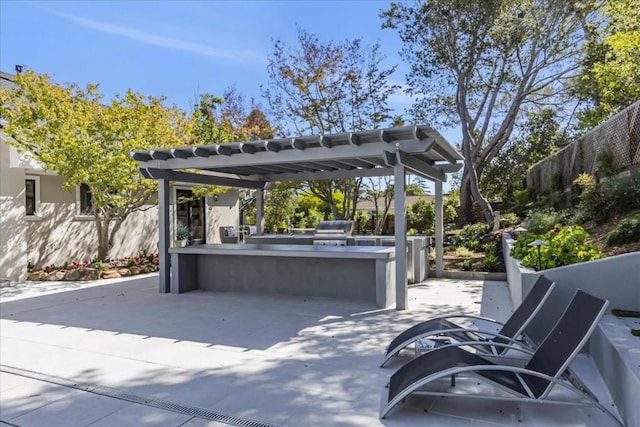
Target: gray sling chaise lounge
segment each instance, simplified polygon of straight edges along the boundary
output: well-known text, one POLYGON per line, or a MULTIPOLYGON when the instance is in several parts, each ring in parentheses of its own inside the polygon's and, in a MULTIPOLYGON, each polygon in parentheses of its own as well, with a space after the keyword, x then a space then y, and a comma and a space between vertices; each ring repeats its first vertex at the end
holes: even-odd
MULTIPOLYGON (((384 418, 390 410, 410 394, 441 396, 472 397, 486 399, 519 401, 520 410, 525 402, 566 404, 584 406, 595 406, 622 425, 619 419, 602 405, 588 388, 572 375, 563 375, 572 361, 586 342, 606 310, 608 302, 578 290, 567 309, 524 367, 497 364, 492 361, 458 347, 444 347, 419 356, 405 364, 392 375, 388 387, 388 396, 381 409, 380 417, 384 418), (473 387, 475 394, 454 393, 455 375, 470 375, 487 384, 506 392, 504 396, 494 396, 473 387), (555 384, 571 390, 578 399, 567 400, 548 397, 555 384), (438 380, 451 377, 451 389, 444 391, 432 390, 438 380)), ((522 411, 518 416, 522 419, 522 411)))
MULTIPOLYGON (((409 328, 394 338, 388 346, 381 368, 403 349, 421 339, 429 337, 436 337, 440 339, 446 339, 458 346, 463 345, 472 345, 480 352, 489 355, 501 355, 505 353, 511 348, 518 348, 514 345, 517 339, 521 337, 525 328, 531 320, 538 312, 550 294, 555 284, 541 274, 537 280, 530 292, 510 317, 504 324, 492 319, 470 315, 453 315, 434 318, 417 324, 409 328), (480 320, 490 322, 501 327, 498 332, 465 327, 456 324, 450 319, 463 319, 480 320)), ((528 343, 527 348, 532 348, 532 343, 528 343)), ((526 344, 522 342, 518 344, 526 344)))

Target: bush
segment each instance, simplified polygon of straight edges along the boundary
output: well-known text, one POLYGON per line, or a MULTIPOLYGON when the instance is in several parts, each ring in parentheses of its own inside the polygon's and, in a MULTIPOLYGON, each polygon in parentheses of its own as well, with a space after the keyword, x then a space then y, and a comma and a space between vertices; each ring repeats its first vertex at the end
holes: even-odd
POLYGON ((471 257, 473 254, 474 253, 467 248, 463 246, 460 247, 456 248, 455 251, 456 256, 463 258, 471 257))
POLYGON ((498 271, 500 265, 500 261, 499 257, 498 248, 496 243, 491 242, 485 244, 484 247, 485 256, 480 263, 479 267, 481 271, 490 272, 494 272, 498 271))
POLYGON ((607 235, 606 242, 607 246, 616 246, 629 243, 640 242, 640 212, 637 212, 631 217, 621 220, 611 232, 607 235))
POLYGON ((503 214, 500 219, 500 224, 501 228, 505 228, 514 226, 520 223, 520 218, 514 213, 509 212, 504 214, 503 214))
POLYGON ((460 267, 461 271, 472 271, 473 267, 473 264, 471 259, 466 259, 461 262, 460 267))
POLYGON ((610 200, 610 208, 613 213, 626 213, 640 208, 640 167, 638 167, 627 176, 612 178, 604 184, 605 192, 608 196, 610 200))
POLYGON ((511 251, 511 256, 520 260, 522 265, 533 268, 537 268, 538 264, 538 248, 527 246, 535 240, 541 240, 546 242, 550 245, 540 247, 540 256, 542 269, 554 268, 560 266, 599 259, 603 256, 598 250, 596 246, 585 241, 590 235, 580 226, 574 225, 566 227, 558 227, 544 234, 540 235, 529 232, 519 237, 511 251))
POLYGON ((538 234, 542 234, 552 230, 555 226, 566 224, 568 214, 563 211, 558 212, 550 208, 534 209, 530 211, 525 221, 525 228, 531 233, 538 234))
POLYGON ((574 218, 574 222, 579 223, 584 223, 590 220, 594 220, 597 222, 601 222, 607 218, 609 214, 609 204, 602 186, 596 182, 595 178, 585 173, 581 173, 573 183, 579 193, 579 203, 574 218))
POLYGON ((483 251, 481 240, 491 229, 490 225, 483 223, 477 223, 475 224, 471 224, 465 225, 461 231, 453 238, 453 242, 454 246, 459 247, 463 246, 474 251, 483 251))

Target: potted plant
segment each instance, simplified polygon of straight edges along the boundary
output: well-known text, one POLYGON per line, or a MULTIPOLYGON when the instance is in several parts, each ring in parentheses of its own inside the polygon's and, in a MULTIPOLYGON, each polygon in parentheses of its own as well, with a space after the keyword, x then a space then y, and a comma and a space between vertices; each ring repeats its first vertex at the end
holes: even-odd
POLYGON ((191 231, 187 225, 182 222, 178 222, 176 226, 175 233, 175 239, 174 246, 179 247, 185 247, 192 235, 191 231))

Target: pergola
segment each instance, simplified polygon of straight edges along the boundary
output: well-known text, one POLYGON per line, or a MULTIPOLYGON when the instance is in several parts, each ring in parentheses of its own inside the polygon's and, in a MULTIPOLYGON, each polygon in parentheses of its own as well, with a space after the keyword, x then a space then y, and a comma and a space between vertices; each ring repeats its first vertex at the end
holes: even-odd
POLYGON ((133 152, 130 156, 138 162, 143 176, 158 180, 159 220, 159 278, 160 292, 169 292, 170 280, 169 255, 169 186, 171 181, 255 189, 257 204, 257 234, 263 234, 264 192, 269 183, 283 181, 317 180, 394 175, 396 283, 396 309, 407 309, 406 231, 405 176, 411 174, 433 181, 435 185, 436 237, 435 241, 436 263, 436 275, 441 276, 443 268, 443 199, 442 184, 446 179, 446 174, 458 171, 462 166, 462 156, 434 129, 427 125, 414 126, 312 136, 305 136, 234 143, 133 152))

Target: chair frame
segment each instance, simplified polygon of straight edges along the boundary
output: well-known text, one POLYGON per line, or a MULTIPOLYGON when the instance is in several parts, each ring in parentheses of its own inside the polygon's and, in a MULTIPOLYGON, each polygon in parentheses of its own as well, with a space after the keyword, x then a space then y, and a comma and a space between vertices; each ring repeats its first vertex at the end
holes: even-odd
MULTIPOLYGON (((476 350, 487 356, 496 357, 505 357, 504 355, 509 349, 523 352, 530 355, 535 350, 536 345, 524 332, 525 328, 537 314, 550 296, 555 286, 555 282, 551 282, 548 289, 534 310, 515 333, 513 337, 505 336, 493 331, 462 327, 454 328, 433 329, 425 332, 414 335, 393 348, 388 348, 386 352, 385 357, 380 367, 384 367, 390 360, 399 355, 400 351, 419 340, 424 338, 433 337, 447 337, 448 334, 460 332, 465 333, 472 333, 485 338, 473 341, 458 341, 435 348, 455 346, 475 346, 476 350), (494 341, 497 338, 507 341, 508 347, 502 343, 494 341), (491 352, 484 350, 483 346, 490 346, 491 352), (502 348, 502 352, 497 352, 495 348, 502 348)), ((451 315, 441 316, 430 319, 425 322, 430 322, 453 319, 467 319, 485 321, 503 327, 506 322, 501 322, 487 317, 472 315, 462 315, 451 315)), ((544 279, 544 274, 539 277, 544 279)))
MULTIPOLYGON (((568 367, 589 339, 607 309, 609 302, 605 301, 589 327, 571 353, 564 361, 554 377, 540 372, 522 367, 492 364, 448 368, 424 377, 414 382, 389 400, 391 390, 387 384, 387 404, 382 406, 380 410, 380 419, 384 418, 393 408, 410 394, 431 396, 469 398, 505 401, 512 401, 524 403, 553 404, 593 407, 600 409, 618 424, 624 427, 624 423, 615 415, 597 400, 596 396, 588 388, 568 367), (426 385, 447 377, 451 377, 451 387, 455 386, 455 377, 462 374, 469 374, 480 381, 512 395, 514 397, 464 394, 447 391, 425 391, 420 389, 426 385), (513 372, 527 394, 523 395, 514 390, 504 386, 479 374, 480 371, 493 371, 513 372), (527 382, 522 379, 522 375, 526 375, 539 378, 550 382, 537 399, 527 382), (565 388, 578 396, 580 400, 549 399, 549 395, 556 384, 565 388)), ((436 357, 440 347, 419 357, 436 357)), ((517 420, 522 421, 523 411, 521 404, 517 420)), ((555 328, 561 322, 562 316, 556 323, 555 328)), ((462 343, 458 343, 455 347, 462 346, 462 343)))

